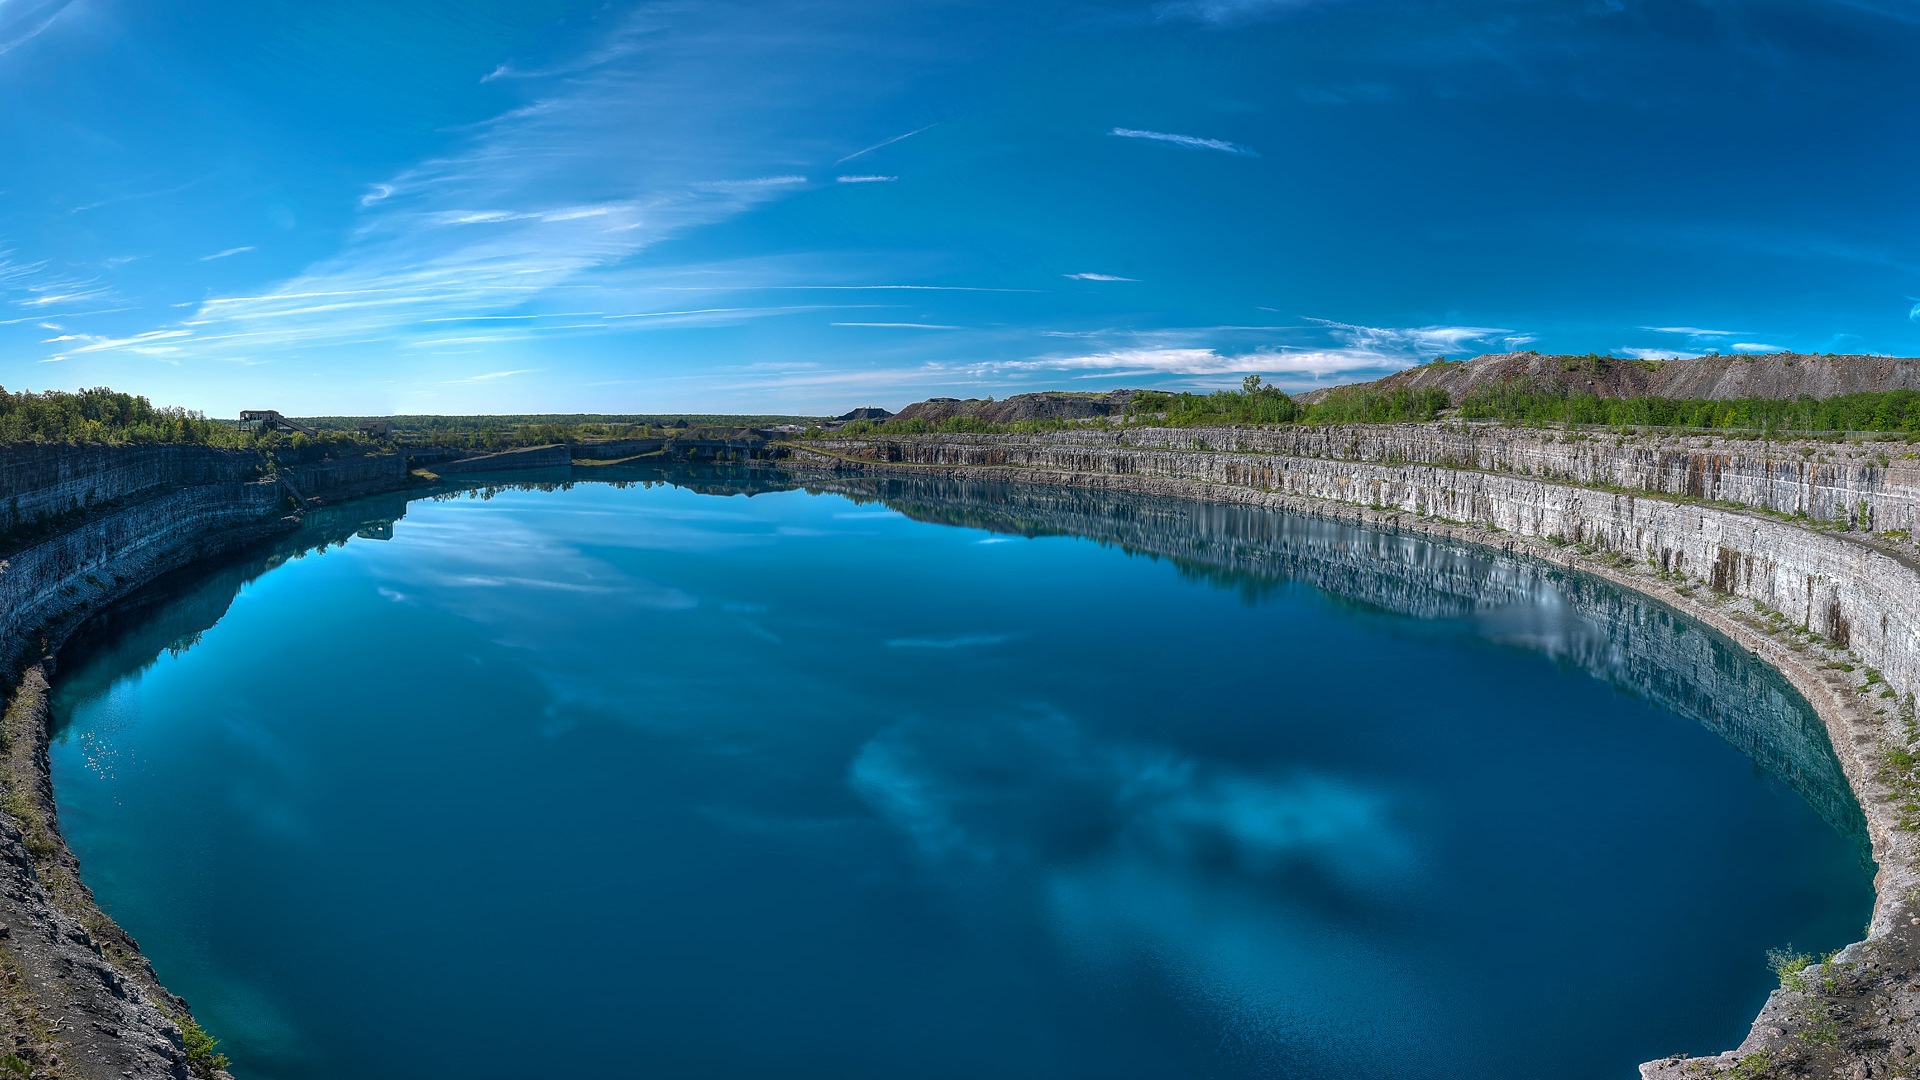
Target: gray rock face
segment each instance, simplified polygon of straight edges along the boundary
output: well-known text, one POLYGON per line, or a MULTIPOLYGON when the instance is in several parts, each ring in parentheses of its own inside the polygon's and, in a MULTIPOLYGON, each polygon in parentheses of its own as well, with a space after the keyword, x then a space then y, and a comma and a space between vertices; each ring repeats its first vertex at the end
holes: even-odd
POLYGON ((1913 530, 1920 501, 1920 461, 1886 459, 1886 451, 1818 444, 1761 450, 1602 442, 1556 443, 1532 434, 1500 435, 1492 428, 1448 435, 1438 424, 1308 430, 1164 429, 1029 436, 934 436, 846 442, 843 447, 882 460, 923 466, 1002 467, 1030 473, 1170 480, 1199 486, 1215 498, 1251 502, 1266 494, 1375 507, 1604 549, 1709 583, 1716 591, 1753 598, 1855 651, 1903 695, 1920 686, 1920 583, 1910 562, 1849 534, 1815 532, 1771 516, 1733 511, 1709 502, 1725 502, 1830 522, 1863 522, 1868 531, 1913 530), (1654 493, 1684 494, 1700 501, 1644 497, 1654 493), (1597 490, 1556 480, 1630 490, 1597 490))
POLYGON ((144 446, 50 445, 7 445, 0 454, 0 535, 47 519, 124 499, 137 498, 169 487, 243 481, 262 475, 266 461, 257 453, 192 446, 144 446))
POLYGON ((291 466, 275 479, 263 479, 267 462, 257 453, 190 447, 6 447, 0 454, 0 519, 19 531, 0 557, 0 678, 20 677, 9 689, 0 767, 0 938, 0 1052, 15 1054, 39 1077, 181 1080, 193 1075, 177 1018, 187 1018, 186 1004, 164 989, 135 942, 98 908, 59 832, 46 752, 48 655, 76 625, 169 570, 295 526, 290 498, 339 497, 401 485, 408 480, 404 457, 376 455, 291 466))
MULTIPOLYGON (((1527 353, 1484 355, 1462 363, 1427 365, 1406 370, 1368 384, 1382 389, 1443 389, 1456 405, 1474 387, 1512 380, 1527 380, 1542 388, 1609 397, 1652 396, 1724 400, 1747 397, 1789 399, 1804 395, 1819 398, 1862 392, 1920 388, 1920 359, 1857 355, 1793 354, 1735 355, 1649 361, 1527 353)), ((1299 396, 1307 402, 1319 400, 1328 391, 1318 389, 1299 396)))
MULTIPOLYGON (((1605 597, 1544 576, 1536 564, 1487 554, 1485 545, 1572 565, 1650 593, 1716 627, 1775 665, 1818 710, 1880 867, 1872 937, 1838 957, 1834 992, 1779 991, 1742 1050, 1788 1053, 1827 1009, 1857 1011, 1862 1031, 1821 1059, 1884 1061, 1886 1048, 1920 1044, 1903 987, 1920 984, 1920 857, 1901 805, 1915 798, 1884 772, 1883 750, 1907 742, 1899 720, 1920 681, 1920 572, 1911 540, 1886 533, 1920 532, 1920 460, 1906 444, 1768 444, 1697 438, 1627 439, 1435 424, 1336 428, 1074 430, 1046 436, 931 436, 789 444, 794 460, 841 471, 898 470, 950 483, 976 476, 1199 499, 1201 503, 1120 500, 1099 512, 1029 487, 1008 528, 1069 528, 1170 556, 1204 574, 1206 566, 1264 566, 1392 606, 1484 613, 1548 587, 1594 618, 1596 632, 1568 639, 1569 660, 1707 720, 1841 825, 1849 809, 1820 763, 1819 732, 1797 732, 1768 704, 1729 713, 1722 702, 1761 695, 1717 660, 1703 635, 1674 635, 1656 606, 1608 611, 1605 597), (1338 543, 1306 526, 1271 533, 1271 516, 1238 514, 1236 503, 1331 514, 1483 546, 1419 546, 1389 534, 1338 543), (1779 632, 1803 624, 1822 640, 1779 632)), ((128 938, 96 909, 58 835, 46 773, 43 654, 75 623, 167 569, 291 525, 287 498, 371 491, 407 483, 404 457, 377 456, 289 468, 285 482, 252 480, 259 456, 176 448, 50 448, 19 457, 10 446, 0 462, 0 507, 21 525, 56 518, 61 530, 0 557, 0 660, 26 677, 9 702, 9 804, 0 832, 0 1028, 49 1061, 47 1076, 185 1077, 175 1006, 128 938)), ((466 466, 478 469, 566 466, 568 448, 552 446, 466 466)), ((1699 1064, 1678 1060, 1647 1065, 1646 1076, 1697 1075, 1699 1064)), ((379 530, 380 521, 341 520, 347 531, 379 530)))
POLYGON ((435 472, 446 475, 493 471, 522 470, 548 468, 563 468, 571 465, 572 453, 568 445, 557 444, 506 451, 439 463, 434 466, 435 472))
POLYGON ((1135 391, 1119 390, 1105 393, 1074 393, 1051 391, 1017 395, 1001 400, 936 398, 906 406, 897 415, 898 419, 937 422, 958 418, 974 419, 999 424, 1033 420, 1080 420, 1119 415, 1124 412, 1133 399, 1135 391))
MULTIPOLYGON (((1147 476, 1166 466, 1156 455, 1199 451, 1218 459, 1219 468, 1190 478, 1260 487, 1284 458, 1390 465, 1414 463, 1519 476, 1591 487, 1627 489, 1738 506, 1826 522, 1853 521, 1867 531, 1920 530, 1920 450, 1903 442, 1869 443, 1779 442, 1699 436, 1633 436, 1524 429, 1481 424, 1405 424, 1309 427, 1070 430, 1039 436, 941 436, 941 465, 999 465, 1122 473, 1136 468, 1147 476)), ((907 444, 898 438, 858 443, 869 450, 907 444)))
POLYGON ((1536 560, 1411 532, 1359 531, 1320 518, 1266 513, 1243 505, 957 478, 891 477, 841 480, 826 486, 857 498, 876 498, 913 518, 1027 535, 1083 536, 1170 560, 1192 576, 1221 579, 1242 590, 1304 582, 1343 598, 1421 618, 1476 619, 1493 638, 1540 650, 1638 697, 1647 698, 1710 729, 1802 796, 1840 833, 1857 839, 1863 860, 1869 855, 1865 823, 1823 727, 1778 675, 1752 662, 1737 663, 1731 641, 1700 630, 1654 602, 1536 560), (1541 610, 1566 612, 1556 625, 1536 627, 1524 620, 1541 610))
POLYGON ((271 482, 224 482, 163 491, 135 504, 95 515, 64 533, 10 555, 0 562, 0 660, 7 668, 58 640, 57 621, 95 610, 153 576, 231 543, 270 532, 284 510, 280 486, 271 482))
MULTIPOLYGON (((1642 1066, 1643 1076, 1660 1080, 1718 1076, 1739 1062, 1739 1077, 1841 1076, 1858 1061, 1894 1076, 1898 1047, 1920 1044, 1920 847, 1909 807, 1920 805, 1920 776, 1898 756, 1915 752, 1914 695, 1920 684, 1920 563, 1911 537, 1916 487, 1912 453, 1905 444, 1717 444, 1675 439, 1563 441, 1537 433, 1411 425, 1313 430, 1192 429, 1066 432, 1043 436, 918 436, 793 447, 793 459, 847 472, 908 472, 921 476, 978 477, 1150 493, 1327 514, 1466 540, 1573 566, 1659 597, 1726 634, 1778 669, 1815 708, 1862 815, 1878 872, 1870 936, 1824 964, 1799 987, 1776 991, 1740 1051, 1719 1060, 1672 1058, 1642 1066)), ((1728 730, 1729 740, 1755 743, 1763 761, 1774 732, 1728 730)), ((1801 755, 1789 752, 1769 768, 1794 770, 1801 755)))

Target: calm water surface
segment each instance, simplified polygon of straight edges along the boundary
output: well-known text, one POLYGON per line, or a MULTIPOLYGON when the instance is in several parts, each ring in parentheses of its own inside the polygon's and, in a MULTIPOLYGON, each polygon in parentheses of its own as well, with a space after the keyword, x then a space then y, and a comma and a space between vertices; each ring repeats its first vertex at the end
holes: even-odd
POLYGON ((742 495, 592 484, 346 507, 287 545, 197 575, 95 636, 61 671, 53 761, 63 823, 98 896, 230 1051, 241 1080, 358 1077, 942 1077, 1627 1078, 1641 1059, 1734 1046, 1768 989, 1767 947, 1833 948, 1858 936, 1872 901, 1856 827, 1819 728, 1777 676, 1664 609, 1512 560, 1265 512, 961 485, 875 486, 888 502, 788 489, 742 495))

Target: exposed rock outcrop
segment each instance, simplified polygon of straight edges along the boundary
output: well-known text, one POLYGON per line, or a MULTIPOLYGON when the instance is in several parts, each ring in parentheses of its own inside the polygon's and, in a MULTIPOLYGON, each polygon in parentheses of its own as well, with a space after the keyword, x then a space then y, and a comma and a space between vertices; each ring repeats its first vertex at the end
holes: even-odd
POLYGON ((1776 671, 1734 656, 1726 640, 1698 632, 1664 606, 1537 560, 1510 557, 1481 545, 1452 543, 1415 533, 1359 530, 1319 517, 1267 513, 1250 506, 1070 487, 1012 484, 989 479, 887 475, 840 479, 808 486, 883 503, 916 519, 1027 536, 1063 535, 1089 538, 1176 562, 1185 572, 1245 590, 1303 582, 1345 599, 1422 619, 1482 619, 1489 636, 1538 648, 1627 692, 1655 702, 1712 730, 1805 799, 1839 832, 1858 841, 1863 859, 1869 855, 1864 821, 1824 731, 1776 671), (1567 624, 1544 636, 1510 620, 1513 612, 1568 611, 1567 624))
MULTIPOLYGON (((1788 399, 1804 395, 1819 398, 1871 391, 1920 388, 1920 359, 1877 356, 1787 353, 1722 355, 1650 360, 1526 353, 1483 355, 1468 361, 1417 366, 1364 385, 1385 389, 1443 389, 1456 404, 1474 387, 1522 379, 1542 389, 1614 397, 1652 396, 1725 400, 1746 397, 1788 399)), ((1298 395, 1303 401, 1317 401, 1329 391, 1325 388, 1298 395)))
POLYGON ((0 535, 14 534, 66 516, 175 487, 257 479, 264 474, 266 460, 256 453, 192 446, 117 446, 46 444, 8 445, 0 455, 0 535))
POLYGON ((1817 710, 1863 816, 1876 863, 1877 902, 1868 938, 1772 996, 1742 1048, 1720 1060, 1671 1059, 1642 1067, 1648 1078, 1710 1077, 1737 1065, 1742 1077, 1881 1075, 1853 1068, 1903 1069, 1920 1048, 1920 839, 1915 832, 1920 779, 1915 773, 1914 692, 1920 685, 1920 568, 1910 530, 1918 478, 1907 445, 1757 444, 1734 447, 1662 439, 1559 441, 1531 433, 1409 425, 1310 431, 1211 429, 1072 431, 1043 436, 917 436, 795 444, 794 461, 847 471, 1000 479, 1162 494, 1331 515, 1484 544, 1579 568, 1657 597, 1721 630, 1780 670, 1817 710))
POLYGON ((0 741, 0 1065, 7 1075, 94 1080, 178 1080, 214 1074, 210 1052, 194 1055, 188 1006, 165 989, 132 938, 99 909, 60 833, 48 762, 48 684, 57 648, 76 627, 170 570, 294 528, 299 508, 398 486, 411 481, 401 454, 373 455, 286 466, 274 474, 260 453, 177 446, 55 446, 8 446, 0 457, 0 499, 7 542, 0 550, 0 671, 10 689, 0 741))
POLYGON ((434 472, 443 475, 565 467, 571 463, 573 455, 568 445, 556 444, 546 446, 518 449, 442 462, 434 465, 434 472))
POLYGON ((909 405, 896 414, 895 419, 939 422, 960 418, 1000 424, 1039 420, 1081 420, 1120 415, 1126 411, 1137 392, 1130 389, 1101 393, 1075 393, 1052 391, 1015 395, 1003 400, 935 398, 909 405))
MULTIPOLYGON (((1547 586, 1547 565, 1573 566, 1650 594, 1722 630, 1779 669, 1819 712, 1825 731, 1793 730, 1792 709, 1715 657, 1712 641, 1673 634, 1655 607, 1595 619, 1616 628, 1579 642, 1570 660, 1704 720, 1805 796, 1839 828, 1863 829, 1880 872, 1872 932, 1809 982, 1776 992, 1740 1053, 1742 1076, 1829 1075, 1858 1061, 1888 1072, 1920 1051, 1911 1019, 1919 1008, 1920 852, 1906 806, 1920 803, 1920 781, 1890 753, 1911 747, 1913 698, 1920 672, 1920 457, 1905 443, 1838 444, 1599 436, 1433 424, 1313 429, 1074 429, 1044 436, 922 436, 767 443, 763 437, 664 440, 579 451, 557 446, 434 467, 439 471, 565 467, 573 457, 730 461, 790 454, 834 484, 860 484, 916 514, 964 512, 975 477, 1026 481, 1013 507, 977 508, 1010 529, 1058 529, 1103 537, 1205 568, 1259 566, 1348 590, 1363 585, 1382 606, 1467 612, 1547 586), (1298 520, 1245 512, 1256 505, 1366 521, 1386 531, 1336 544, 1298 520), (1397 529, 1536 556, 1538 563, 1491 560, 1460 544, 1414 559, 1397 529), (1187 497, 1198 501, 1070 499, 1073 487, 1187 497), (1819 750, 1824 736, 1840 764, 1851 806, 1819 750), (865 473, 913 475, 914 483, 873 489, 865 473)), ((126 936, 94 906, 58 833, 45 763, 47 655, 74 625, 167 569, 289 527, 299 507, 409 483, 404 455, 380 455, 288 468, 269 478, 258 456, 173 448, 64 448, 4 459, 0 495, 14 536, 0 562, 0 658, 23 677, 7 708, 6 797, 0 808, 0 1057, 10 1036, 34 1076, 186 1077, 180 1010, 126 936)), ((1125 390, 1108 396, 1028 395, 998 403, 931 402, 925 420, 974 415, 993 422, 1109 415, 1132 400, 1125 390)), ((1714 1076, 1736 1060, 1652 1062, 1647 1077, 1714 1076)), ((342 517, 341 529, 377 535, 392 513, 342 517)), ((1573 605, 1605 605, 1604 593, 1555 580, 1573 605)))

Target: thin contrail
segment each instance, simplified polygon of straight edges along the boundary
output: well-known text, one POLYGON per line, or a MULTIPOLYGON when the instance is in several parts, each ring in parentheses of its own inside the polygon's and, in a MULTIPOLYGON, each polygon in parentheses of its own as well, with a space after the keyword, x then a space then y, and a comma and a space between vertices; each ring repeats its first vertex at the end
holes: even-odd
POLYGON ((835 164, 843 164, 856 158, 919 134, 937 125, 937 122, 909 132, 893 137, 844 157, 838 160, 835 164))

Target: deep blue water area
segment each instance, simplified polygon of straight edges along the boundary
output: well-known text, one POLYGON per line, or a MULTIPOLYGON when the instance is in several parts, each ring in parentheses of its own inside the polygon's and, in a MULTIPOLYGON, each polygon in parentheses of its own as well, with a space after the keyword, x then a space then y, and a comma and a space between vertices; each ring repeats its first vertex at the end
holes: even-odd
POLYGON ((297 537, 172 581, 71 651, 58 677, 53 763, 63 825, 91 886, 230 1053, 241 1080, 457 1077, 939 1077, 1624 1078, 1644 1059, 1735 1046, 1770 987, 1768 947, 1833 948, 1859 937, 1873 899, 1857 820, 1816 719, 1775 672, 1652 601, 1490 552, 1250 509, 984 484, 753 479, 597 470, 594 477, 676 481, 491 487, 318 511, 297 537))

